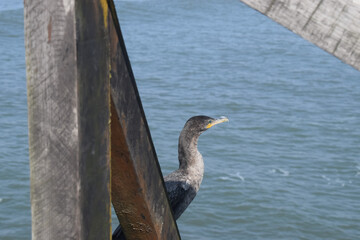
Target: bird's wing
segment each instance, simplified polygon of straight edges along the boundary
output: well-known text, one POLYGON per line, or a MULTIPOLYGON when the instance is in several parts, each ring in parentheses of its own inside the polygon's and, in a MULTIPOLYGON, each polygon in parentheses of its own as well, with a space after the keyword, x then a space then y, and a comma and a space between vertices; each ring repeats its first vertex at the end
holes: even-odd
POLYGON ((180 181, 167 181, 165 183, 167 191, 171 206, 175 205, 180 201, 184 199, 181 197, 185 196, 185 194, 187 190, 180 181))
POLYGON ((192 199, 190 196, 191 194, 192 189, 190 185, 184 181, 165 181, 165 183, 170 203, 175 219, 176 219, 180 216, 190 203, 192 199))

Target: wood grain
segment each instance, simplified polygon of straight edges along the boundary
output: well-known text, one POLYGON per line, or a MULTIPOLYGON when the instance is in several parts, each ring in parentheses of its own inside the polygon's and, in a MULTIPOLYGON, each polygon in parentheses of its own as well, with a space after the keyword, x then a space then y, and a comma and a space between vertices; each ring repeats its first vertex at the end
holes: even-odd
POLYGON ((352 66, 360 71, 360 24, 360 1, 350 0, 273 0, 269 1, 251 0, 240 0, 297 34, 338 58, 344 62, 352 66))
POLYGON ((29 137, 32 226, 32 239, 109 239, 111 235, 110 226, 110 204, 109 121, 110 117, 109 106, 109 54, 108 49, 109 41, 103 18, 103 11, 98 1, 82 1, 68 0, 60 1, 28 0, 24 2, 26 59, 28 95, 29 137))

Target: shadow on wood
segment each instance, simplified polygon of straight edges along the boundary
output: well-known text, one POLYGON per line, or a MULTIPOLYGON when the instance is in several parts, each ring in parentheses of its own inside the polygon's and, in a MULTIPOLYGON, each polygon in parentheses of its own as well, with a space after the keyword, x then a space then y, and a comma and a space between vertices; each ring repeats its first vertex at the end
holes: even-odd
POLYGON ((127 239, 180 239, 176 224, 173 218, 166 194, 162 175, 142 106, 141 102, 124 43, 113 2, 110 0, 108 2, 110 11, 109 18, 110 45, 111 55, 111 94, 112 98, 111 111, 111 128, 112 202, 117 215, 127 239))

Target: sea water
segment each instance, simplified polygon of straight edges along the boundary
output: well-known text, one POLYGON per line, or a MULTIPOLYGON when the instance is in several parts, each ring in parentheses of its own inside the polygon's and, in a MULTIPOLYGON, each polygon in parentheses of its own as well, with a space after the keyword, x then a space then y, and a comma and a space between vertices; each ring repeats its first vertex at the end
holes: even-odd
MULTIPOLYGON (((205 132, 200 138, 198 147, 205 160, 205 175, 197 197, 177 222, 182 239, 333 239, 360 239, 360 76, 359 72, 236 0, 122 0, 115 2, 126 45, 160 164, 164 175, 177 168, 177 142, 180 131, 188 118, 194 115, 227 116, 231 121, 218 125, 205 132)), ((22 1, 0 2, 0 239, 31 239, 31 213, 30 209, 26 87, 22 1)), ((113 229, 118 223, 114 213, 113 229)))

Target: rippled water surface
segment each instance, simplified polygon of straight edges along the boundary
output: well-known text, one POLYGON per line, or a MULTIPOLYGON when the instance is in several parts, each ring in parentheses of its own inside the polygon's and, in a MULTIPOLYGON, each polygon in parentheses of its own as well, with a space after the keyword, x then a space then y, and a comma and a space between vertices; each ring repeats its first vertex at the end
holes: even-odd
MULTIPOLYGON (((216 117, 224 115, 230 119, 229 123, 216 126, 202 135, 199 142, 199 148, 205 160, 205 175, 199 194, 188 209, 178 221, 178 226, 183 239, 344 239, 352 240, 360 237, 360 73, 236 0, 181 0, 131 0, 115 2, 126 44, 159 160, 164 174, 168 174, 177 167, 177 138, 185 122, 190 116, 202 114, 216 117)), ((26 91, 22 2, 0 3, 0 229, 0 239, 31 239, 31 218, 30 213, 26 91)), ((118 222, 113 215, 114 228, 118 222)))

